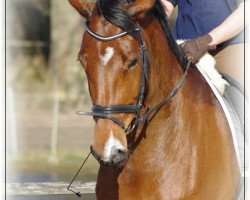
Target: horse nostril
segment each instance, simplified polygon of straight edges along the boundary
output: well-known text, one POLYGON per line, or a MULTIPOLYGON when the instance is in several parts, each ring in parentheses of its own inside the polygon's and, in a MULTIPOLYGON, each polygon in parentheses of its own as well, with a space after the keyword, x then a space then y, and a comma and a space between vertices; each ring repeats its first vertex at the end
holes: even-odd
POLYGON ((125 154, 127 152, 124 150, 118 149, 118 154, 125 154))
POLYGON ((115 159, 120 158, 126 156, 127 152, 125 149, 115 149, 113 152, 113 156, 112 154, 113 159, 117 158, 115 159))
POLYGON ((126 159, 127 159, 127 151, 124 149, 116 149, 114 152, 114 153, 111 159, 114 163, 120 162, 126 159))

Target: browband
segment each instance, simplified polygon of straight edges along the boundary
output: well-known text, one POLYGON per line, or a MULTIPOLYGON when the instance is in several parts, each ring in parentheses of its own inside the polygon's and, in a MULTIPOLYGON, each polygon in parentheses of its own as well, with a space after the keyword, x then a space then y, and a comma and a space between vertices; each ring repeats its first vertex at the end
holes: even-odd
POLYGON ((86 23, 86 26, 85 27, 87 32, 93 37, 98 40, 107 42, 108 41, 114 40, 118 38, 122 37, 131 33, 135 31, 140 31, 139 28, 137 28, 130 32, 124 31, 121 32, 117 34, 110 36, 102 36, 92 31, 86 23))

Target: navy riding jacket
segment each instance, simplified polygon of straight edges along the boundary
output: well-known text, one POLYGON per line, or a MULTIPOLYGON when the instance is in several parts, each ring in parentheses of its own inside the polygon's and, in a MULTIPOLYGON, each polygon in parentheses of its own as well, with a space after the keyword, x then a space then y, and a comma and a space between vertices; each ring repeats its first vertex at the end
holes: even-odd
MULTIPOLYGON (((193 39, 204 35, 208 33, 223 22, 238 6, 239 3, 244 0, 167 0, 175 6, 178 5, 178 15, 175 26, 173 32, 175 39, 193 39)), ((243 30, 239 35, 225 42, 224 45, 240 43, 243 42, 243 30)))

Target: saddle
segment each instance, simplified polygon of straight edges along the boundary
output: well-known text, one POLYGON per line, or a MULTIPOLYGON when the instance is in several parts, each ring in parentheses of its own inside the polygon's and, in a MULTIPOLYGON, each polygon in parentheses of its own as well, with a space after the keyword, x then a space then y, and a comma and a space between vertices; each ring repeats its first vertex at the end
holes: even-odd
MULTIPOLYGON (((237 147, 239 151, 240 160, 241 162, 241 166, 244 166, 244 142, 248 143, 244 140, 244 132, 245 130, 245 135, 247 135, 247 131, 246 126, 244 128, 244 90, 242 86, 240 85, 234 80, 229 76, 225 74, 222 74, 223 78, 230 84, 226 85, 224 93, 222 97, 224 101, 232 119, 234 127, 238 146, 237 147)), ((247 100, 246 99, 245 104, 247 104, 247 100)))

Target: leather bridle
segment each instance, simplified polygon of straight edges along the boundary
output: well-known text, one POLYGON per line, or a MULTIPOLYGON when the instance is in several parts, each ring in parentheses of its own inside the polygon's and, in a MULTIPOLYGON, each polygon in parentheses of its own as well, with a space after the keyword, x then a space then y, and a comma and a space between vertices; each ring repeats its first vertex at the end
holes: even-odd
POLYGON ((145 42, 141 34, 141 30, 139 26, 138 26, 133 30, 129 32, 123 31, 117 34, 110 36, 102 36, 98 34, 91 30, 87 23, 86 26, 86 31, 93 37, 97 40, 105 42, 117 39, 126 35, 131 34, 138 40, 140 47, 141 70, 138 97, 136 104, 120 105, 110 105, 106 106, 98 105, 92 105, 92 112, 78 111, 77 114, 81 115, 85 115, 92 116, 96 118, 101 118, 108 119, 119 125, 123 129, 124 129, 126 134, 130 134, 134 129, 136 127, 140 124, 144 123, 149 120, 150 115, 156 111, 157 111, 163 106, 176 94, 183 84, 192 60, 188 60, 187 66, 182 76, 179 80, 176 85, 165 98, 154 107, 150 108, 143 114, 141 112, 145 98, 146 91, 149 74, 149 67, 150 65, 146 47, 145 42), (117 118, 112 115, 115 114, 123 114, 126 113, 134 113, 134 118, 127 129, 124 122, 117 118))

